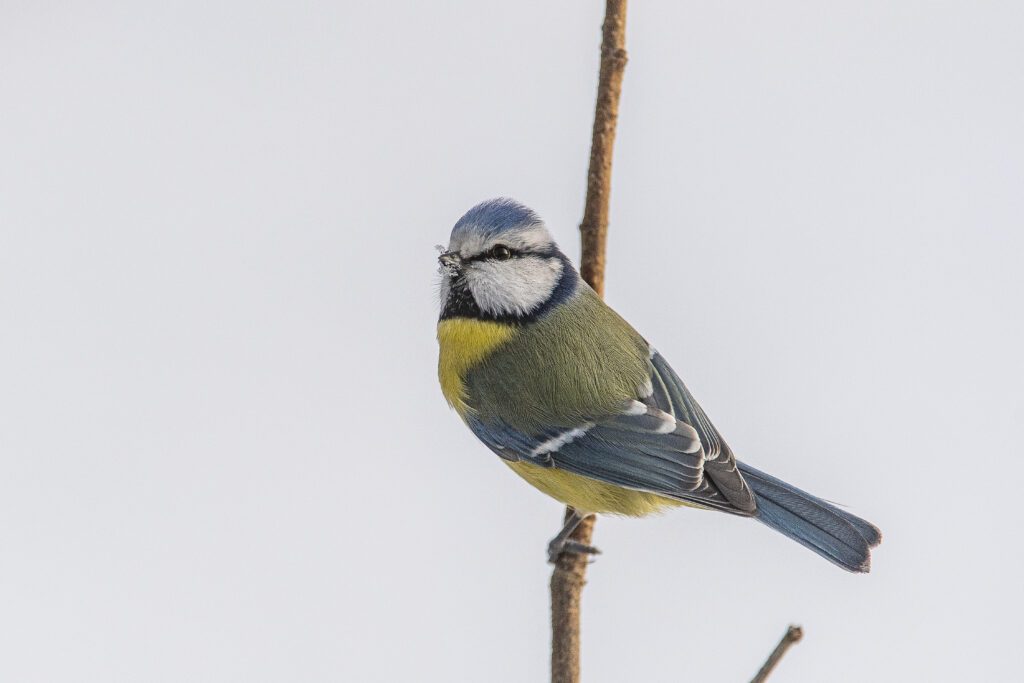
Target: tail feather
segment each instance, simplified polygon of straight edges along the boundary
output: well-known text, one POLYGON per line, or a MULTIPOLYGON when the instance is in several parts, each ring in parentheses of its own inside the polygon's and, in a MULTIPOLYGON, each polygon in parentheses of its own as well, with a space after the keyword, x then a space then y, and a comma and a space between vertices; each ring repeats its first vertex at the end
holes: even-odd
POLYGON ((757 501, 756 519, 851 572, 867 572, 870 568, 870 549, 881 543, 881 532, 874 525, 827 502, 745 464, 739 462, 739 469, 755 494, 757 501))

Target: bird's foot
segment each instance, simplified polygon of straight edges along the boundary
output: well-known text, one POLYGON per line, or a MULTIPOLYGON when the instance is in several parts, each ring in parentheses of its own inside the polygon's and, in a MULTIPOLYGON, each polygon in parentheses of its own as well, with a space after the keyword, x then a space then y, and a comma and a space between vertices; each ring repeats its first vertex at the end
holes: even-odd
POLYGON ((548 560, 550 564, 555 564, 560 556, 565 553, 584 555, 594 555, 601 554, 600 550, 594 546, 588 545, 569 539, 564 540, 556 538, 552 540, 548 547, 548 560))

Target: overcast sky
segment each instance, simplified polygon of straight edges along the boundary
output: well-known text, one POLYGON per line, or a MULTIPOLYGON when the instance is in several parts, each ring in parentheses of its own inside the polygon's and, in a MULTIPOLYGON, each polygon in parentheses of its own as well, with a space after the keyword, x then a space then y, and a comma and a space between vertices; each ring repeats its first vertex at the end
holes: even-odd
MULTIPOLYGON (((511 195, 538 210, 568 254, 577 255, 603 2, 39 2, 0 0, 0 679, 6 681, 540 681, 548 667, 547 541, 559 527, 561 508, 512 475, 449 411, 436 384, 436 251, 463 210, 487 197, 511 195)), ((1024 258, 1024 4, 1017 2, 780 2, 633 2, 628 23, 629 52, 615 160, 607 288, 609 301, 670 360, 741 458, 865 516, 886 532, 869 576, 849 575, 758 523, 687 509, 649 520, 601 519, 584 601, 583 669, 586 682, 743 681, 751 676, 791 621, 807 633, 777 671, 777 681, 1006 680, 1024 670, 1021 512, 1024 258)))

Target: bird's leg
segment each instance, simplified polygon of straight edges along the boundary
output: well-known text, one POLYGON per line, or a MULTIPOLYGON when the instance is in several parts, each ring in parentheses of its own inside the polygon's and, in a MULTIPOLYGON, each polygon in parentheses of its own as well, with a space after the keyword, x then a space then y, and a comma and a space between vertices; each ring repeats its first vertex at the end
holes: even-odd
POLYGON ((593 555, 600 554, 600 549, 570 539, 571 534, 587 516, 572 508, 572 512, 566 520, 562 529, 550 542, 548 548, 548 559, 550 563, 554 564, 562 553, 569 553, 593 555))

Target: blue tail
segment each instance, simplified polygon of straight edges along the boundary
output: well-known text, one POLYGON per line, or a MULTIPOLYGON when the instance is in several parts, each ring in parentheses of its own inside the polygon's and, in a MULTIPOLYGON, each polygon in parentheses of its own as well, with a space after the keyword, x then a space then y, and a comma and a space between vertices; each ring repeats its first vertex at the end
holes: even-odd
POLYGON ((739 469, 756 496, 757 506, 756 519, 805 546, 839 566, 851 572, 868 572, 870 568, 870 550, 881 542, 881 532, 874 525, 840 509, 829 503, 747 465, 739 462, 739 469))

